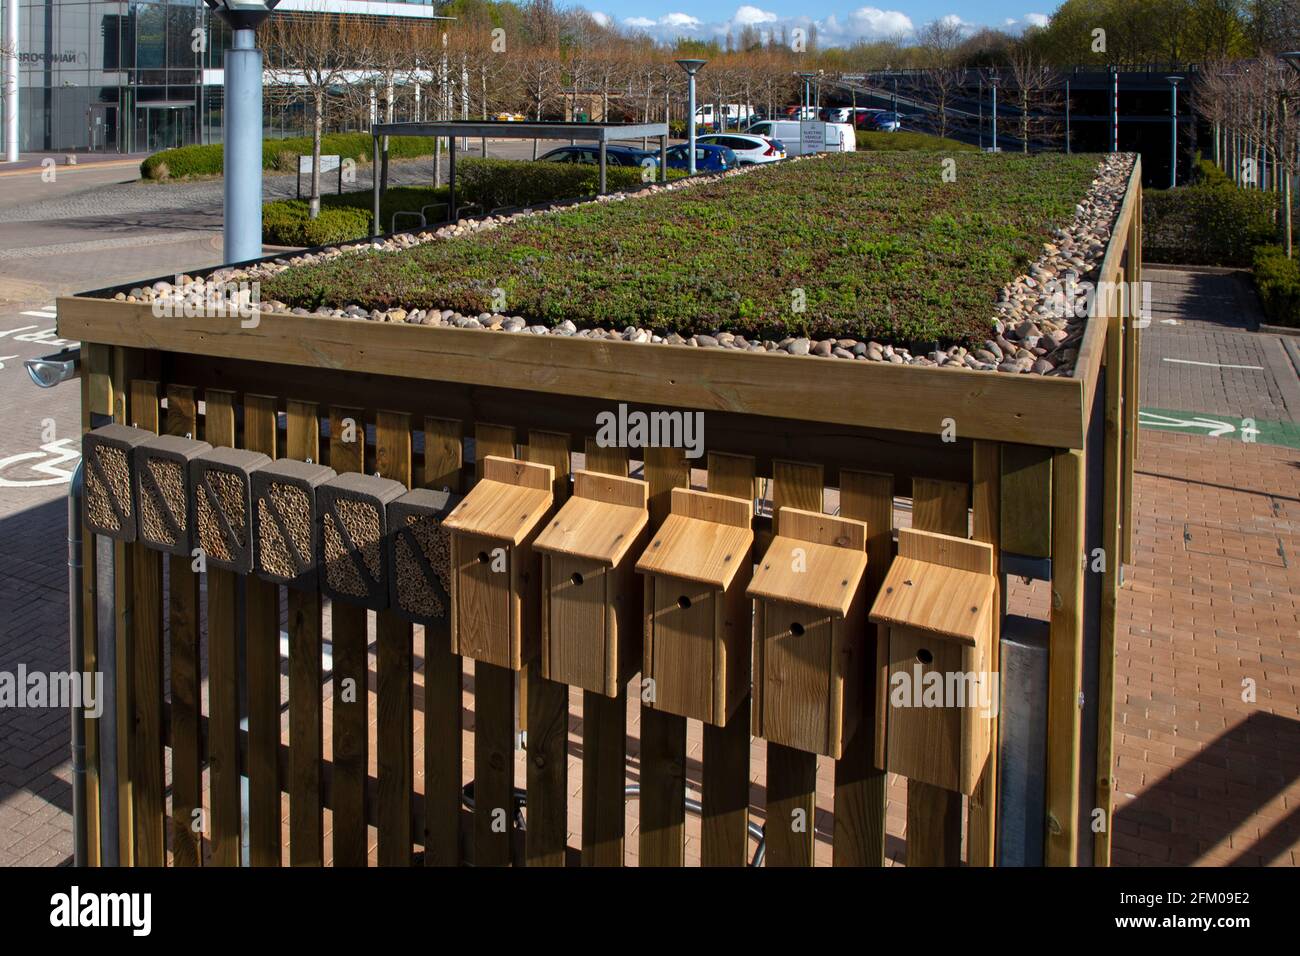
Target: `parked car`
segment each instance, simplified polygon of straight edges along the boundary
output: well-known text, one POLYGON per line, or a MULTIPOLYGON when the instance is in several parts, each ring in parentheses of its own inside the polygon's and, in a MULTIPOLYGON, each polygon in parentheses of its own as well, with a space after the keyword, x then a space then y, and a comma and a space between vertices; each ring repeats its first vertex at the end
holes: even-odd
MULTIPOLYGON (((640 166, 658 168, 658 155, 653 151, 620 145, 608 145, 606 153, 607 165, 631 167, 640 166)), ((584 145, 580 144, 556 148, 539 157, 538 161, 573 163, 595 165, 599 165, 599 148, 594 145, 584 145)))
POLYGON ((808 106, 789 106, 784 109, 783 115, 787 119, 791 119, 796 120, 800 119, 809 120, 814 120, 818 118, 818 111, 816 107, 808 106))
POLYGON ((736 127, 744 125, 751 121, 755 109, 750 104, 732 103, 719 104, 707 103, 696 107, 695 115, 697 128, 701 126, 712 129, 718 129, 721 122, 730 127, 736 127))
POLYGON ((814 122, 809 125, 822 127, 822 140, 820 145, 812 139, 814 132, 810 130, 805 132, 801 123, 793 120, 772 120, 753 124, 745 131, 750 134, 778 139, 786 145, 791 156, 817 152, 847 152, 856 150, 856 140, 853 125, 846 123, 828 123, 814 122))
POLYGON ((710 134, 697 138, 697 144, 703 144, 727 147, 735 153, 739 166, 779 161, 786 158, 785 148, 780 147, 770 139, 762 136, 745 133, 710 134))
POLYGON ((886 132, 895 132, 901 129, 903 115, 893 112, 887 112, 883 111, 874 115, 871 119, 871 124, 870 128, 875 131, 886 132))
MULTIPOLYGON (((738 157, 730 147, 697 142, 695 153, 695 167, 697 172, 720 172, 736 168, 739 164, 738 157)), ((670 147, 667 151, 667 162, 670 169, 689 170, 689 147, 685 143, 670 147)))

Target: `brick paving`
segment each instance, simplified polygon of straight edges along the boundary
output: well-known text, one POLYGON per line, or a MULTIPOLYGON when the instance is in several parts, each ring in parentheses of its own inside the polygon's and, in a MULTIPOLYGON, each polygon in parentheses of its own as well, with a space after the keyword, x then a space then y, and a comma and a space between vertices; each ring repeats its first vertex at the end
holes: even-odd
MULTIPOLYGON (((1300 451, 1258 444, 1144 430, 1136 481, 1136 554, 1129 585, 1121 594, 1116 725, 1117 812, 1114 827, 1114 861, 1124 864, 1300 864, 1300 706, 1295 673, 1300 619, 1296 566, 1300 549, 1300 451), (1242 700, 1243 680, 1253 681, 1255 700, 1242 700)), ((1284 421, 1300 421, 1294 370, 1270 352, 1277 339, 1250 332, 1250 306, 1222 275, 1153 270, 1156 321, 1146 339, 1143 400, 1160 407, 1284 421), (1165 357, 1262 367, 1231 370, 1164 362, 1165 357)), ((66 484, 0 488, 0 669, 63 670, 67 662, 63 495, 66 484)), ((58 865, 71 854, 67 715, 63 710, 0 710, 0 865, 58 865)), ((59 435, 76 434, 76 390, 38 391, 26 381, 20 360, 49 350, 47 341, 17 342, 10 330, 47 321, 13 314, 0 317, 0 391, 10 426, 0 434, 0 479, 31 482, 50 477, 31 466, 67 470, 40 435, 43 419, 54 417, 59 435)), ((573 694, 570 709, 570 846, 580 845, 581 698, 573 694)), ((829 864, 832 826, 831 763, 819 760, 816 862, 829 864)), ((902 780, 890 779, 887 853, 892 863, 904 858, 905 790, 902 780)), ((755 820, 762 821, 765 744, 755 741, 750 757, 755 820)), ((136 253, 150 265, 115 263, 137 275, 166 272, 178 249, 136 253)), ((701 734, 694 722, 688 733, 687 783, 692 795, 699 794, 701 734)), ((423 789, 420 718, 422 638, 416 630, 416 788, 423 789)), ((472 670, 466 666, 464 780, 472 779, 472 670)), ((629 783, 637 776, 639 709, 629 707, 629 783)), ((699 820, 688 815, 686 860, 699 861, 699 820)), ((627 862, 636 863, 636 803, 628 807, 627 862)), ((524 781, 523 755, 517 755, 516 780, 524 781)), ((185 256, 213 255, 196 245, 185 256)), ((330 748, 327 682, 326 755, 330 748)))

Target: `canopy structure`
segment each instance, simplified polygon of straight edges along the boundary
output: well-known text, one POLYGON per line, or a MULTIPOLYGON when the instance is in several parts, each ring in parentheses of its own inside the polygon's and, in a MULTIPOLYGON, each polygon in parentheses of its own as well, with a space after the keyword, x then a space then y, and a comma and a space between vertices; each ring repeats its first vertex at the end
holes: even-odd
POLYGON ((528 122, 466 120, 439 122, 409 122, 376 124, 372 126, 374 168, 372 238, 379 236, 381 196, 386 185, 386 176, 379 175, 381 159, 381 138, 389 136, 449 137, 449 201, 451 219, 458 219, 456 197, 456 138, 563 139, 598 143, 599 150, 599 193, 607 192, 607 145, 611 142, 654 137, 659 140, 659 181, 667 181, 668 124, 663 122, 623 124, 610 123, 528 122))

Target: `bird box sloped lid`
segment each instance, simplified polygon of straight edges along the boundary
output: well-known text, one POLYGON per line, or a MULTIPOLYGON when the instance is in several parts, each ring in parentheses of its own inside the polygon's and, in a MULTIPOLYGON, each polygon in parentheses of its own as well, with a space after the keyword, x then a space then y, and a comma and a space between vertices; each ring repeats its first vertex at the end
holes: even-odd
POLYGON ((540 550, 599 562, 612 567, 620 562, 648 523, 648 483, 634 479, 579 470, 574 473, 574 493, 534 541, 534 547, 540 550))
POLYGON ((899 551, 891 566, 870 614, 873 622, 912 628, 972 645, 976 644, 985 632, 992 609, 994 593, 993 552, 989 544, 940 534, 904 529, 899 531, 899 551))
POLYGON ((516 546, 522 543, 551 506, 554 470, 552 466, 493 456, 484 458, 483 477, 442 523, 452 531, 470 533, 516 546))
POLYGON ((749 551, 752 544, 752 503, 747 500, 675 487, 672 492, 670 515, 654 535, 635 567, 639 573, 677 577, 723 590, 729 586, 742 563, 750 560, 749 551))
POLYGON ((775 537, 758 566, 748 590, 749 597, 787 602, 823 610, 844 618, 847 614, 868 565, 865 550, 867 526, 864 522, 790 508, 781 508, 778 523, 783 533, 775 537))

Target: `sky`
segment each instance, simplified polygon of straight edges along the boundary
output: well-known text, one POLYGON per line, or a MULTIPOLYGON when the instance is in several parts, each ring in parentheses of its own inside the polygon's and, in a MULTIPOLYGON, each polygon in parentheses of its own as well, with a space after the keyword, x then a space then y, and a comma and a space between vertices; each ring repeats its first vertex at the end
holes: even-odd
POLYGON ((860 5, 852 0, 782 0, 778 2, 738 3, 734 0, 586 0, 568 5, 584 7, 599 19, 607 18, 617 25, 640 29, 666 41, 682 36, 704 39, 723 38, 730 29, 737 38, 746 24, 765 32, 774 28, 780 36, 781 27, 805 27, 815 22, 820 45, 846 45, 861 38, 869 40, 901 35, 908 36, 932 20, 954 18, 968 28, 989 26, 1017 33, 1029 25, 1045 25, 1055 5, 1026 0, 878 0, 880 6, 860 5))

